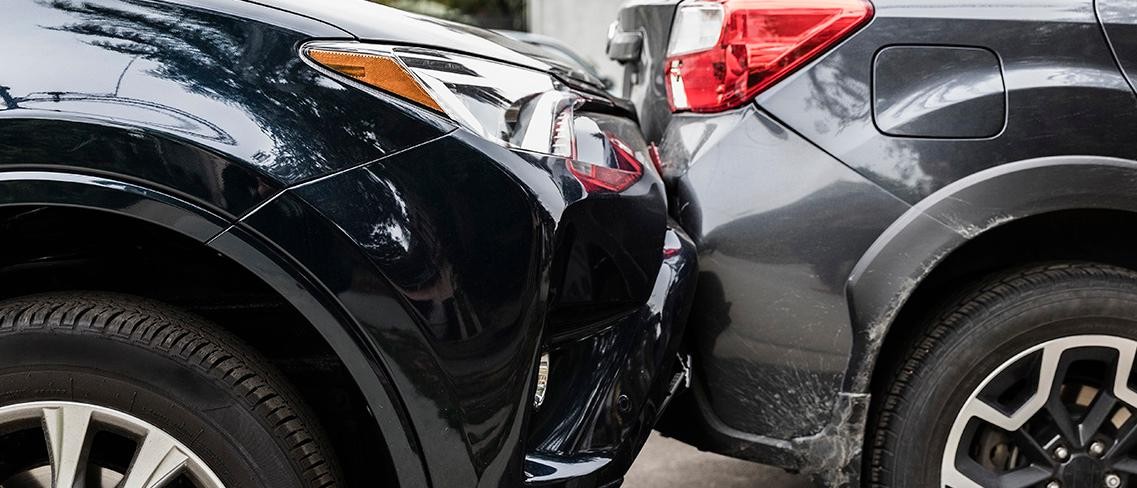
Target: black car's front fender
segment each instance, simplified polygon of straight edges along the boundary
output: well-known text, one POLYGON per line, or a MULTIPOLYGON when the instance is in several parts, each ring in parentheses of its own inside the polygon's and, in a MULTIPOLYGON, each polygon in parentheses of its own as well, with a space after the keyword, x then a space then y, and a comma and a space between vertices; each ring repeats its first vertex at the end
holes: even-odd
MULTIPOLYGON (((228 218, 150 183, 128 181, 104 175, 73 172, 75 171, 0 171, 0 207, 64 207, 113 214, 165 229, 209 247, 255 275, 284 298, 321 334, 343 363, 360 389, 377 424, 384 434, 385 446, 394 459, 397 476, 403 486, 425 486, 427 482, 415 439, 406 435, 412 431, 405 423, 405 414, 387 379, 387 375, 366 343, 359 335, 353 319, 328 289, 277 247, 245 229, 231 226, 228 218)), ((310 212, 313 221, 293 220, 290 224, 304 227, 307 238, 348 259, 356 249, 349 241, 335 239, 336 232, 318 232, 322 221, 316 213, 310 212)))
POLYGON ((549 177, 534 171, 529 186, 517 185, 514 174, 499 170, 491 157, 450 136, 359 168, 296 187, 243 221, 241 226, 264 235, 317 276, 357 321, 360 334, 369 342, 388 371, 410 418, 408 436, 416 437, 434 486, 477 486, 479 482, 520 482, 521 425, 530 394, 549 281, 549 265, 557 207, 549 208, 530 190, 534 187, 555 191, 549 177), (352 249, 333 252, 320 242, 330 236, 350 242, 352 249))
MULTIPOLYGON (((680 231, 667 231, 661 181, 651 170, 625 192, 588 194, 563 159, 512 151, 461 130, 444 137, 358 167, 291 188, 240 222, 235 229, 261 236, 317 279, 352 317, 361 340, 369 346, 405 408, 408 440, 418 447, 434 486, 511 486, 524 482, 605 484, 621 477, 675 387, 673 371, 693 282, 693 246, 680 231), (538 361, 543 352, 554 357, 547 404, 538 411, 532 402, 538 361), (582 455, 598 461, 581 469, 582 455), (572 398, 594 398, 577 406, 572 398)), ((628 123, 596 116, 613 134, 628 123)))

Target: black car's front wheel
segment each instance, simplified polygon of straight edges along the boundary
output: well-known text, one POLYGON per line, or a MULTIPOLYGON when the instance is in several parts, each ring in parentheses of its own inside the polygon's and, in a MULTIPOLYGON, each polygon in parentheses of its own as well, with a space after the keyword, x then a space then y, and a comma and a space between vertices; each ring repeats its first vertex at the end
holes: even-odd
POLYGON ((239 487, 310 488, 335 486, 335 471, 323 442, 293 395, 263 359, 201 319, 154 302, 119 295, 69 293, 26 297, 0 303, 0 488, 154 488, 206 488, 239 487))
POLYGON ((1137 354, 1137 273, 1119 268, 1090 264, 1040 266, 992 280, 939 316, 916 342, 882 394, 870 440, 870 478, 874 487, 1024 488, 1095 487, 1115 488, 1137 485, 1137 397, 1134 359, 1137 354))

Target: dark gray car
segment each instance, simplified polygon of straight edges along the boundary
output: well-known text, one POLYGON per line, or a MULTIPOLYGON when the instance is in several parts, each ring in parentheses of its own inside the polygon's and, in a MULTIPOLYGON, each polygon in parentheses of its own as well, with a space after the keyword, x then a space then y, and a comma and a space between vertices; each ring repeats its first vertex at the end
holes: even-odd
POLYGON ((625 5, 610 39, 609 55, 625 64, 625 95, 636 102, 646 136, 658 142, 671 197, 670 212, 698 243, 701 272, 687 340, 694 356, 695 393, 675 402, 662 422, 661 430, 704 449, 811 473, 828 485, 899 487, 1137 487, 1137 393, 1132 371, 1137 348, 1137 101, 1130 76, 1137 74, 1137 3, 1126 0, 874 0, 729 0, 715 1, 637 0, 625 5))

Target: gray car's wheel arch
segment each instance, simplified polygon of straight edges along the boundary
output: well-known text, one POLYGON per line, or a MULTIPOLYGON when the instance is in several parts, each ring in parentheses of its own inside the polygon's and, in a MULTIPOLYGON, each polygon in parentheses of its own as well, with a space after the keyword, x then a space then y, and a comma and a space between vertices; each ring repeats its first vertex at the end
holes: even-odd
MULTIPOLYGON (((1004 233, 1002 242, 1013 241, 1012 229, 1059 219, 1062 215, 1105 216, 1107 220, 1137 220, 1137 194, 1129 183, 1137 179, 1137 161, 1087 156, 1065 156, 1036 159, 1005 164, 972 175, 939 190, 910 209, 887 228, 854 267, 846 286, 854 339, 843 391, 849 393, 870 393, 877 361, 888 338, 907 323, 904 316, 921 313, 908 307, 951 271, 947 269, 970 248, 974 249, 1004 233)), ((1004 267, 1027 264, 1008 262, 1004 267)), ((1048 259, 1071 258, 1067 256, 1053 256, 1048 259)))

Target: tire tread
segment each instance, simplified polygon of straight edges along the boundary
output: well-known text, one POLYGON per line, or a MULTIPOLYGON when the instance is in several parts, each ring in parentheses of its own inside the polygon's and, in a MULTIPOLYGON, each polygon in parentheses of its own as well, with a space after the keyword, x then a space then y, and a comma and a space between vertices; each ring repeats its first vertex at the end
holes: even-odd
POLYGON ((160 303, 132 296, 104 293, 72 292, 25 296, 0 303, 0 337, 33 330, 55 333, 88 335, 137 345, 194 368, 207 377, 228 387, 249 412, 254 413, 266 430, 270 432, 308 486, 325 488, 337 485, 335 471, 322 453, 330 451, 321 435, 308 426, 315 425, 305 411, 298 411, 299 400, 283 380, 257 354, 242 347, 237 342, 202 319, 160 303))
POLYGON ((898 441, 895 425, 904 419, 907 413, 907 394, 912 387, 913 380, 920 375, 927 359, 964 325, 1027 292, 1033 289, 1086 279, 1114 282, 1129 289, 1137 282, 1137 271, 1109 265, 1092 263, 1053 263, 1005 272, 988 279, 963 294, 961 299, 946 307, 929 321, 901 361, 897 363, 892 377, 885 389, 878 392, 879 400, 868 445, 869 453, 868 473, 869 487, 886 488, 898 441))

